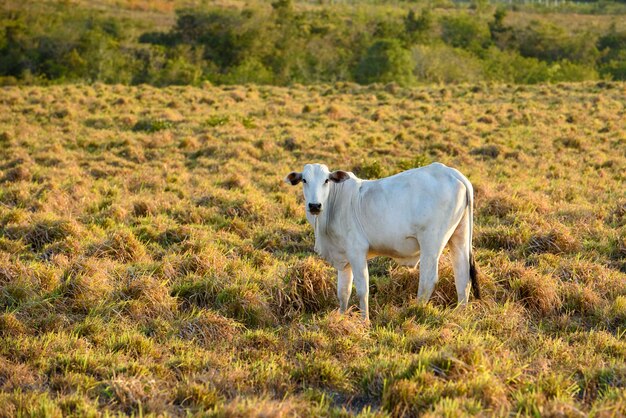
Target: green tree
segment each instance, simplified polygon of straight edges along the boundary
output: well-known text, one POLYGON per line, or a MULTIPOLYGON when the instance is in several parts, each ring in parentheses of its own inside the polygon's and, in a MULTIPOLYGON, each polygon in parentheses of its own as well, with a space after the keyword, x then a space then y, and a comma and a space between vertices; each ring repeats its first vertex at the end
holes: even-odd
POLYGON ((414 83, 413 68, 413 63, 409 51, 402 47, 399 41, 394 39, 383 39, 375 42, 370 47, 357 66, 355 76, 356 81, 362 84, 367 84, 375 82, 396 82, 401 85, 410 85, 414 83))
POLYGON ((433 19, 432 12, 427 8, 423 8, 418 17, 414 10, 410 10, 404 20, 404 27, 409 43, 412 44, 418 42, 422 42, 428 39, 432 30, 433 24, 433 19))
POLYGON ((475 51, 479 50, 486 47, 490 44, 491 36, 488 26, 483 22, 472 16, 464 14, 453 16, 444 16, 441 20, 442 39, 448 44, 454 47, 475 51))
POLYGON ((584 33, 573 35, 564 28, 552 23, 543 23, 535 21, 523 29, 516 31, 515 38, 517 45, 513 44, 512 46, 519 50, 522 55, 526 57, 533 57, 543 61, 552 62, 560 61, 565 59, 575 63, 594 64, 600 55, 596 45, 596 37, 591 34, 584 33))

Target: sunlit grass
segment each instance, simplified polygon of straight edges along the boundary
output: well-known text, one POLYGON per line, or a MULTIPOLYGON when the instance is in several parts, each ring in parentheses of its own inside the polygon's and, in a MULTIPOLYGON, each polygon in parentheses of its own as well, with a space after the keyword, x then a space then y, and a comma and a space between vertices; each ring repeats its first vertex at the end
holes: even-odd
POLYGON ((473 85, 403 89, 393 85, 364 87, 352 84, 284 88, 248 86, 158 89, 146 86, 76 86, 3 88, 0 95, 0 400, 7 415, 94 416, 98 414, 256 416, 429 416, 494 415, 618 416, 626 414, 626 233, 624 84, 603 82, 530 87, 473 85), (301 190, 283 184, 284 175, 308 162, 320 162, 367 177, 384 176, 439 160, 464 172, 476 187, 474 244, 484 299, 457 310, 452 272, 445 252, 435 296, 427 306, 416 302, 417 275, 382 258, 371 262, 371 328, 364 327, 355 311, 343 316, 336 311, 335 272, 312 252, 314 239, 302 207, 301 190))

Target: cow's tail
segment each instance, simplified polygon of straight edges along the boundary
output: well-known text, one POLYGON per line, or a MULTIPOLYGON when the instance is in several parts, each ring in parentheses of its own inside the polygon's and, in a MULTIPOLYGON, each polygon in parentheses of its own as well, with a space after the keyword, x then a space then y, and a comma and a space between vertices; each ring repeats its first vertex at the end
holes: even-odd
POLYGON ((473 187, 467 178, 457 171, 457 178, 465 185, 466 191, 467 206, 468 212, 467 212, 469 219, 469 237, 468 241, 469 255, 469 270, 472 292, 472 293, 476 299, 481 299, 480 290, 477 276, 478 274, 473 254, 472 244, 473 240, 473 208, 474 204, 473 187))
POLYGON ((469 260, 470 268, 469 273, 470 271, 470 276, 473 296, 477 299, 481 299, 480 291, 478 282, 477 277, 477 271, 472 250, 470 248, 470 255, 469 260))
POLYGON ((473 294, 476 299, 481 299, 480 290, 478 281, 477 276, 477 269, 475 263, 473 252, 473 205, 474 207, 473 188, 470 183, 470 188, 466 184, 467 195, 467 199, 469 222, 469 240, 468 244, 469 248, 469 271, 471 283, 472 291, 473 294))

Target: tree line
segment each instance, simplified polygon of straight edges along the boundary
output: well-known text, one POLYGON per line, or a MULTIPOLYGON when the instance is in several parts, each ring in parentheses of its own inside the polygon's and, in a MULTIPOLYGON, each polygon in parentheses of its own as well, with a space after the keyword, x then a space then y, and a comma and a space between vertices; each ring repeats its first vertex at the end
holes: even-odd
POLYGON ((459 10, 443 14, 429 8, 418 10, 407 7, 399 13, 364 13, 361 9, 329 6, 306 9, 296 8, 291 0, 277 0, 270 5, 258 4, 239 9, 215 7, 177 10, 175 25, 165 31, 154 31, 129 18, 106 17, 89 10, 58 4, 53 13, 18 10, 0 12, 0 84, 38 84, 70 82, 170 85, 196 85, 206 81, 219 84, 239 84, 250 83, 283 85, 325 83, 347 81, 364 84, 394 82, 403 85, 431 82, 451 83, 489 81, 525 84, 602 79, 626 80, 626 32, 612 26, 599 33, 586 30, 575 32, 546 20, 535 20, 523 25, 506 24, 508 9, 501 6, 487 13, 479 8, 459 10))

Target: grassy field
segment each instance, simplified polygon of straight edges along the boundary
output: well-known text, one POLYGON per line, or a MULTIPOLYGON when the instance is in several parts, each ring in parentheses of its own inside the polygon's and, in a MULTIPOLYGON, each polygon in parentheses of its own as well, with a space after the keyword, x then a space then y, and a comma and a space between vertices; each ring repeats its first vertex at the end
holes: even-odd
POLYGON ((106 85, 2 88, 0 95, 0 416, 188 415, 235 416, 488 416, 626 416, 626 129, 626 84, 604 82, 531 87, 472 85, 402 89, 394 85, 365 87, 349 84, 289 88, 244 86, 163 89, 106 85), (381 258, 370 262, 372 328, 365 328, 356 314, 338 315, 334 271, 312 252, 314 236, 304 217, 301 190, 283 184, 284 175, 308 162, 324 162, 332 169, 351 170, 366 179, 390 174, 437 160, 461 170, 473 182, 476 192, 474 244, 483 299, 458 310, 450 263, 445 252, 435 296, 428 305, 416 302, 417 274, 381 258))

